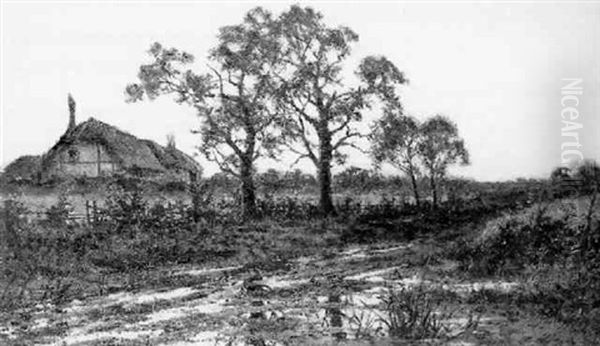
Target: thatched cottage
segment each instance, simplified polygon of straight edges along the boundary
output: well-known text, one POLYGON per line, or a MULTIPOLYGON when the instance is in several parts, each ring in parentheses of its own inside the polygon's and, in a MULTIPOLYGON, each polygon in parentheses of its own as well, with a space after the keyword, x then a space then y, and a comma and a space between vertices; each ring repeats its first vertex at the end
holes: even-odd
MULTIPOLYGON (((146 177, 164 177, 171 180, 187 180, 200 174, 201 168, 194 159, 171 145, 164 147, 150 140, 140 139, 113 126, 92 118, 76 125, 75 112, 75 103, 69 95, 69 104, 70 116, 67 130, 54 146, 45 154, 41 158, 39 164, 38 179, 47 180, 57 177, 61 178, 70 177, 97 177, 128 173, 146 177)), ((10 164, 5 173, 9 175, 10 164)))

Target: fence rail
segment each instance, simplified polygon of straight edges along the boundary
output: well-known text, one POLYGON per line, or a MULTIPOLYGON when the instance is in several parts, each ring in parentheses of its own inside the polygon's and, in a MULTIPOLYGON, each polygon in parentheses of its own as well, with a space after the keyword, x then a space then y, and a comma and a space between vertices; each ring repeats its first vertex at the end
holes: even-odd
MULTIPOLYGON (((70 211, 65 217, 68 221, 84 222, 90 224, 98 221, 107 214, 102 208, 98 206, 97 201, 85 200, 85 213, 70 211)), ((19 215, 30 219, 39 220, 47 218, 49 214, 49 210, 39 211, 31 210, 27 209, 29 210, 20 211, 19 215)), ((5 200, 3 207, 6 211, 8 207, 7 204, 9 201, 5 200)))
MULTIPOLYGON (((84 212, 76 212, 71 210, 65 216, 60 216, 69 221, 88 224, 93 224, 101 222, 110 217, 108 211, 95 200, 86 200, 84 204, 84 212)), ((19 211, 19 216, 32 220, 40 220, 47 219, 51 213, 48 208, 45 210, 37 211, 28 209, 19 211)), ((163 206, 168 210, 174 209, 177 204, 169 201, 163 206)), ((4 211, 8 210, 8 205, 6 204, 11 202, 4 199, 2 206, 4 211)))

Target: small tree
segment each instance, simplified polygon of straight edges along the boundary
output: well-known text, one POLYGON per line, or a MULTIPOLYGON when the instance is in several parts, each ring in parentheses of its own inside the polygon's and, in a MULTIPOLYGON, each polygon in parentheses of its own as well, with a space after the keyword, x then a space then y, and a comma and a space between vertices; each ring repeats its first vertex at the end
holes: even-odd
POLYGON ((224 27, 219 30, 217 46, 209 53, 209 61, 216 66, 209 66, 206 74, 197 74, 184 67, 193 62, 193 55, 173 48, 167 49, 158 43, 153 44, 149 52, 153 59, 152 63, 141 66, 138 76, 141 83, 129 85, 126 89, 130 101, 139 101, 145 96, 152 100, 160 95, 171 94, 176 96, 176 102, 187 104, 195 108, 202 122, 201 128, 198 132, 202 137, 202 142, 199 148, 208 160, 215 162, 222 171, 238 178, 241 182, 241 195, 243 214, 246 218, 254 216, 256 197, 254 179, 255 170, 254 163, 262 155, 273 156, 277 151, 278 138, 271 127, 276 118, 269 104, 269 93, 265 92, 269 84, 268 72, 272 65, 273 56, 278 52, 275 41, 270 39, 264 29, 271 26, 271 15, 259 7, 247 13, 242 24, 224 27))
POLYGON ((421 138, 420 134, 419 123, 415 118, 401 114, 403 110, 392 107, 387 107, 382 118, 376 121, 372 127, 370 137, 372 145, 372 149, 371 154, 377 167, 384 162, 389 163, 406 174, 410 178, 413 194, 418 207, 420 199, 417 179, 420 172, 418 164, 418 146, 421 138))
POLYGON ((465 165, 469 164, 469 155, 463 139, 459 137, 457 125, 446 117, 441 115, 437 115, 424 122, 420 127, 420 132, 422 137, 417 146, 419 154, 429 178, 434 208, 438 206, 438 196, 437 192, 439 183, 446 175, 448 166, 458 163, 465 165))

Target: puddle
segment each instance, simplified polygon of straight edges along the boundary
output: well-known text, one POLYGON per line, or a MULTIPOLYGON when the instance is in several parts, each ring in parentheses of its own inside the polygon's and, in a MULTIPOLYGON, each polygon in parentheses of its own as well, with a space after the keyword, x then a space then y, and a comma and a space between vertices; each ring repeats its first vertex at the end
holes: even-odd
POLYGON ((299 264, 304 265, 306 265, 314 261, 315 261, 315 259, 314 257, 302 256, 297 258, 294 261, 299 264))
POLYGON ((132 340, 140 338, 154 337, 158 336, 163 332, 158 330, 142 330, 138 331, 107 331, 97 332, 86 334, 73 334, 63 338, 58 342, 53 345, 70 345, 74 344, 90 342, 98 340, 107 339, 123 339, 132 340))
POLYGON ((173 308, 160 310, 152 313, 147 316, 146 320, 140 323, 142 325, 155 324, 161 322, 182 318, 191 315, 200 313, 205 314, 213 314, 218 313, 224 310, 224 300, 219 302, 205 303, 196 303, 192 306, 177 307, 173 308))
POLYGON ((436 283, 429 280, 424 280, 416 274, 414 276, 400 280, 394 280, 390 282, 397 283, 405 287, 413 287, 423 285, 433 288, 440 288, 461 295, 463 295, 484 290, 493 290, 505 293, 509 293, 521 285, 517 282, 495 281, 477 282, 444 284, 440 283, 436 283))
POLYGON ((432 282, 428 280, 424 280, 420 275, 416 274, 415 275, 398 280, 392 280, 391 282, 397 283, 401 285, 401 286, 408 287, 408 288, 418 286, 420 285, 435 286, 432 282))
POLYGON ((494 281, 488 281, 486 282, 479 282, 459 284, 454 284, 450 285, 446 284, 442 285, 442 288, 448 290, 452 291, 458 294, 467 294, 473 292, 477 292, 483 290, 493 290, 498 291, 504 293, 508 293, 516 289, 520 284, 516 282, 494 281))
POLYGON ((207 275, 225 272, 237 270, 243 267, 241 266, 231 266, 229 267, 215 268, 193 269, 182 271, 175 273, 175 275, 183 275, 198 276, 207 275))
POLYGON ((363 280, 369 282, 382 282, 386 281, 382 276, 389 273, 395 271, 401 267, 391 267, 389 268, 365 272, 346 277, 345 280, 359 281, 363 280))
POLYGON ((48 327, 49 323, 49 319, 47 318, 42 318, 35 320, 34 324, 32 327, 32 329, 40 329, 48 327))
POLYGON ((378 305, 380 301, 377 297, 370 295, 359 293, 358 294, 344 295, 332 294, 328 296, 326 301, 327 307, 319 310, 316 314, 314 324, 324 326, 325 330, 336 340, 357 339, 366 336, 384 336, 385 324, 382 319, 383 313, 384 312, 372 306, 378 305))
POLYGON ((160 300, 172 300, 182 298, 193 294, 199 292, 196 290, 188 287, 180 288, 168 291, 160 292, 149 292, 133 294, 125 292, 117 293, 109 295, 106 299, 107 300, 117 304, 124 304, 128 305, 139 304, 144 304, 160 300))
POLYGON ((137 304, 145 304, 161 300, 174 300, 186 297, 194 294, 200 291, 188 287, 184 287, 172 290, 160 292, 154 291, 149 291, 137 293, 123 292, 114 293, 104 297, 93 300, 85 304, 79 300, 75 300, 64 309, 67 314, 72 315, 86 312, 90 310, 109 306, 122 304, 126 306, 129 306, 137 304))
POLYGON ((259 282, 273 289, 277 289, 288 288, 299 285, 308 283, 310 279, 286 279, 282 277, 278 277, 274 276, 275 277, 269 277, 259 282))
POLYGON ((367 249, 364 247, 359 247, 355 248, 351 248, 340 253, 341 257, 337 258, 338 261, 347 261, 355 259, 359 259, 368 257, 367 252, 366 254, 367 249))
POLYGON ((204 331, 206 332, 201 332, 197 334, 188 340, 184 341, 180 341, 172 343, 167 344, 166 346, 212 346, 219 345, 219 339, 220 333, 215 331, 204 331))
POLYGON ((17 329, 11 326, 1 326, 0 329, 0 335, 1 335, 9 339, 9 340, 13 340, 17 338, 18 336, 18 334, 17 329))
POLYGON ((379 294, 364 291, 364 292, 353 293, 353 294, 345 297, 349 304, 359 307, 368 306, 370 307, 379 305, 381 301, 379 294))
POLYGON ((340 253, 340 255, 346 256, 350 256, 359 253, 363 252, 367 249, 364 247, 352 247, 354 248, 350 248, 340 253))
MULTIPOLYGON (((401 268, 402 267, 391 267, 387 268, 359 273, 345 278, 345 280, 354 281, 363 281, 373 283, 385 283, 392 286, 403 287, 409 288, 421 285, 425 285, 434 288, 439 288, 463 295, 483 290, 494 290, 504 293, 508 293, 516 289, 520 285, 518 282, 496 281, 475 282, 461 283, 438 283, 428 280, 424 280, 421 275, 416 274, 412 276, 400 279, 386 279, 385 276, 401 268)), ((371 288, 375 290, 380 288, 371 288)))
POLYGON ((405 250, 411 247, 410 243, 405 245, 402 245, 394 247, 387 248, 381 249, 372 250, 369 252, 379 254, 383 253, 387 253, 396 251, 401 250, 405 250))

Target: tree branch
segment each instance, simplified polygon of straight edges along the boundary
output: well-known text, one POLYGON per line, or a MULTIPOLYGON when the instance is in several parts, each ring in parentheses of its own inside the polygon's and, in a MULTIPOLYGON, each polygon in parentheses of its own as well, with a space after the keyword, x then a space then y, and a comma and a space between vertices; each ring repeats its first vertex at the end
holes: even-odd
POLYGON ((363 149, 360 149, 355 145, 352 143, 348 143, 348 140, 352 138, 357 137, 363 138, 365 136, 364 135, 358 132, 353 132, 349 130, 348 130, 346 134, 342 137, 333 145, 332 149, 335 150, 343 146, 350 146, 360 150, 362 152, 367 152, 363 149))

